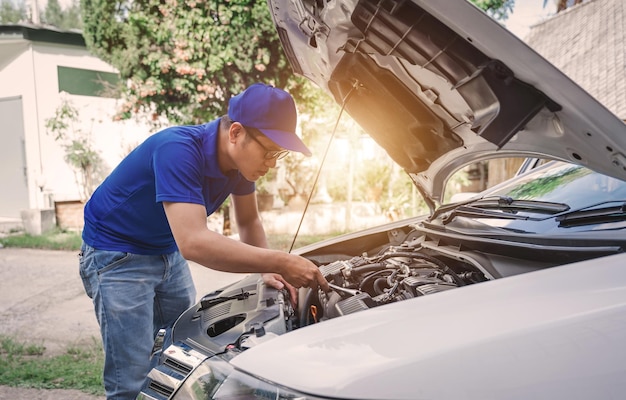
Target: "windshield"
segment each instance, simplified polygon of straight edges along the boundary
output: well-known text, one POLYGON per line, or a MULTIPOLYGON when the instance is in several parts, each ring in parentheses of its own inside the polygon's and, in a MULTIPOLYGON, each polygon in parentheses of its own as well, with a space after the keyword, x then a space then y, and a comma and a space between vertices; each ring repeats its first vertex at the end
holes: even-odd
POLYGON ((509 197, 515 200, 528 200, 563 203, 569 205, 571 210, 575 210, 597 204, 615 201, 626 201, 626 182, 597 173, 581 166, 560 162, 551 162, 515 179, 511 182, 484 192, 482 197, 497 196, 509 197))

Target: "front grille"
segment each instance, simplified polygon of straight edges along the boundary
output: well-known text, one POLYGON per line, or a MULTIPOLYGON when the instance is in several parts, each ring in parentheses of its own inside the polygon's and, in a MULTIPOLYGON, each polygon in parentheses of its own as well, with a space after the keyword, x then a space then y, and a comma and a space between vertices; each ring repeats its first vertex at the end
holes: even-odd
POLYGON ((165 400, 171 396, 183 383, 196 367, 202 363, 207 357, 203 354, 193 349, 184 343, 180 342, 176 342, 168 347, 163 352, 160 363, 156 367, 149 371, 145 388, 139 395, 138 399, 147 400, 165 400))
POLYGON ((164 362, 163 364, 168 367, 179 373, 185 377, 192 371, 192 367, 182 363, 170 358, 167 358, 164 362))
POLYGON ((231 306, 231 302, 229 301, 210 308, 210 309, 204 311, 203 320, 205 323, 222 316, 227 315, 230 311, 231 306))
POLYGON ((158 382, 152 380, 149 385, 148 388, 153 391, 157 393, 162 395, 167 398, 173 394, 174 388, 172 388, 168 386, 158 382))

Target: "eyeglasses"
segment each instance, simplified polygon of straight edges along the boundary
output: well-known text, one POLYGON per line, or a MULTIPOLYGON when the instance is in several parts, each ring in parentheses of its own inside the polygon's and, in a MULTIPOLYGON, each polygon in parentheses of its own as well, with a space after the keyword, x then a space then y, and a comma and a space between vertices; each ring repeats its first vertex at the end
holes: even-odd
POLYGON ((263 134, 259 132, 257 134, 256 129, 244 126, 244 129, 249 133, 249 137, 253 139, 257 143, 265 150, 264 159, 269 160, 275 159, 276 160, 281 160, 289 154, 289 150, 284 149, 282 150, 270 150, 257 139, 256 136, 257 135, 263 134))

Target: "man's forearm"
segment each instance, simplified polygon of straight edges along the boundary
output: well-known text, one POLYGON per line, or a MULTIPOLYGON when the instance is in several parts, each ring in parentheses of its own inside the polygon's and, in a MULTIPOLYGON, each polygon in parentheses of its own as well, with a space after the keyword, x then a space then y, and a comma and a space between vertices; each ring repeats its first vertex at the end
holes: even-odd
POLYGON ((268 248, 267 236, 266 235, 262 224, 260 220, 258 220, 253 223, 243 226, 238 225, 240 241, 257 247, 268 248))
POLYGON ((178 247, 185 258, 209 268, 227 272, 244 273, 256 273, 277 272, 278 267, 286 264, 284 259, 287 254, 279 251, 265 249, 268 245, 264 235, 246 235, 245 241, 250 239, 251 243, 244 242, 244 238, 240 236, 242 240, 237 241, 207 230, 206 232, 196 237, 190 242, 186 243, 184 247, 178 247))

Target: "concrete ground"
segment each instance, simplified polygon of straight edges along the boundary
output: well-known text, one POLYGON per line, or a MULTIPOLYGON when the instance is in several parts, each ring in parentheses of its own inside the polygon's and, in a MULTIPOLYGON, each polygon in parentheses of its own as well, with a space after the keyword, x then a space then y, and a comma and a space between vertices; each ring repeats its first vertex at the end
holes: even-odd
MULTIPOLYGON (((24 341, 45 346, 47 355, 62 354, 67 347, 91 343, 95 340, 100 341, 98 325, 96 321, 91 301, 84 292, 78 270, 77 252, 6 248, 0 248, 0 335, 9 335, 24 341)), ((104 397, 90 396, 77 391, 21 389, 0 386, 0 400, 38 399, 43 400, 59 399, 74 400, 88 400, 100 399, 104 397)), ((208 269, 194 263, 190 263, 192 273, 199 297, 239 279, 242 275, 221 272, 208 269)))

